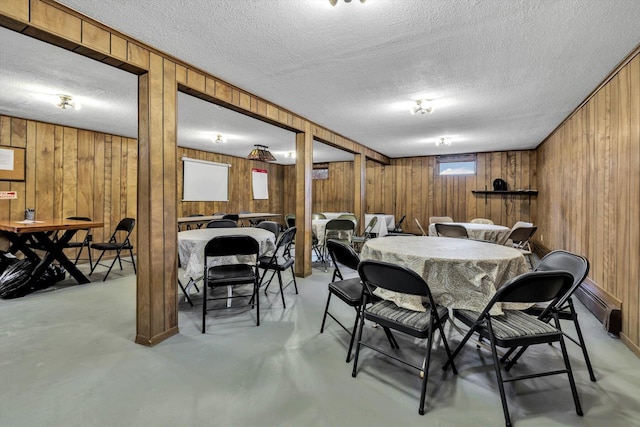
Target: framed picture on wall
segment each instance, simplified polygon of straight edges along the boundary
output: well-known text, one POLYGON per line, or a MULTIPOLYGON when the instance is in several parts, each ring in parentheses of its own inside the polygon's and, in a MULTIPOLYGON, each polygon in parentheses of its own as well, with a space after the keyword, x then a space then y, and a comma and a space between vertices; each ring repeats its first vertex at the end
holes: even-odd
POLYGON ((0 180, 11 181, 25 181, 25 148, 6 146, 0 146, 0 180))

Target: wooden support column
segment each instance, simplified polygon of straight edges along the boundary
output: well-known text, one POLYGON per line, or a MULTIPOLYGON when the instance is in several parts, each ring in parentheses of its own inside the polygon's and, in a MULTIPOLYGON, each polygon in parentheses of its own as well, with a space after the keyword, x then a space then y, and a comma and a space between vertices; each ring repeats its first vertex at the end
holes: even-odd
POLYGON ((178 332, 177 319, 177 229, 176 198, 177 176, 176 108, 177 90, 175 63, 151 52, 149 60, 149 71, 139 77, 139 127, 137 245, 137 323, 136 342, 145 345, 154 345, 178 332))
POLYGON ((358 233, 361 234, 366 226, 364 217, 366 208, 365 194, 366 184, 366 156, 360 153, 354 154, 354 214, 358 219, 359 229, 358 233))
POLYGON ((306 122, 304 127, 305 131, 296 134, 296 195, 295 202, 296 206, 295 210, 297 231, 296 235, 295 254, 295 274, 299 277, 305 277, 311 275, 312 270, 311 258, 312 236, 311 220, 312 200, 312 180, 313 158, 313 137, 310 123, 306 122))

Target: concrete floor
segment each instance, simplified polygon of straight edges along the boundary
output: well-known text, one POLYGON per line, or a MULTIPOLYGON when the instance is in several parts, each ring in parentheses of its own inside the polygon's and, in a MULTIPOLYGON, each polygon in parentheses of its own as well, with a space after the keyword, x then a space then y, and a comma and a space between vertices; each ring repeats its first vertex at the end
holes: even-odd
MULTIPOLYGON (((192 308, 180 298, 179 311, 180 334, 152 348, 135 345, 135 278, 127 265, 123 273, 114 270, 107 281, 75 286, 69 280, 49 289, 14 300, 0 300, 0 426, 291 426, 502 426, 504 422, 490 354, 469 344, 456 360, 459 376, 439 369, 445 360, 442 346, 434 351, 427 392, 426 416, 418 416, 419 378, 415 371, 363 349, 357 378, 351 378, 351 364, 344 363, 349 335, 329 318, 324 335, 319 333, 330 274, 314 267, 312 277, 297 280, 300 294, 294 296, 292 287, 285 291, 287 306, 284 310, 278 294, 261 295, 261 327, 255 327, 255 312, 244 309, 230 309, 213 312, 207 318, 207 334, 200 334, 201 296, 194 296, 196 306, 192 308)), ((598 382, 591 383, 578 347, 568 344, 585 417, 576 416, 566 376, 547 377, 506 385, 513 423, 518 426, 640 426, 640 360, 617 339, 609 336, 597 321, 578 304, 598 382)), ((526 372, 548 362, 560 366, 559 350, 545 345, 530 349, 513 373, 526 372)), ((414 341, 397 335, 403 355, 419 358, 414 341)), ((351 324, 355 312, 334 300, 332 311, 351 324)), ((365 335, 385 345, 384 333, 368 325, 365 335)), ((462 336, 448 327, 450 344, 454 348, 462 336)), ((102 280, 102 274, 96 271, 93 280, 102 280)))

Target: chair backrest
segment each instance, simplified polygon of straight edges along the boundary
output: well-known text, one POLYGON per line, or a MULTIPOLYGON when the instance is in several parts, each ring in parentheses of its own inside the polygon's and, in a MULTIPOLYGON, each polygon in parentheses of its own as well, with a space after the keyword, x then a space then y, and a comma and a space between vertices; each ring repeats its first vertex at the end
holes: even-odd
POLYGON ((237 228, 237 222, 234 221, 229 219, 221 219, 219 220, 213 220, 208 223, 207 224, 206 228, 237 228))
POLYGON ((514 278, 499 288, 485 310, 486 312, 494 304, 500 302, 537 303, 555 301, 561 297, 572 287, 574 279, 571 273, 565 271, 554 270, 550 271, 536 271, 525 273, 514 278))
POLYGON ((418 227, 422 234, 422 236, 427 236, 427 234, 421 225, 418 219, 416 218, 414 218, 415 221, 418 227))
POLYGON ((404 214, 401 218, 395 225, 393 231, 396 232, 402 232, 402 227, 401 229, 402 224, 406 217, 406 214, 404 214))
POLYGON ((583 282, 589 273, 590 267, 589 261, 585 257, 563 250, 557 250, 549 253, 542 258, 536 267, 534 271, 549 271, 558 270, 567 271, 573 275, 573 284, 569 291, 558 300, 558 306, 562 306, 565 302, 583 282))
POLYGON ((465 227, 461 225, 457 224, 450 224, 436 223, 435 225, 436 231, 438 236, 446 237, 459 238, 469 238, 468 233, 465 227))
POLYGON ((447 216, 433 216, 429 218, 429 224, 447 222, 454 222, 452 218, 447 216))
POLYGON ((507 240, 511 240, 513 242, 513 246, 517 248, 525 248, 530 239, 536 231, 537 227, 533 226, 531 227, 518 227, 513 229, 509 235, 507 240))
POLYGON ((340 214, 337 219, 346 219, 350 220, 354 222, 356 229, 358 226, 358 221, 357 217, 353 214, 348 214, 340 214))
POLYGON ((494 223, 492 220, 484 218, 475 218, 471 220, 470 223, 485 224, 489 225, 493 225, 494 223))
POLYGON ((206 245, 204 251, 205 260, 208 257, 215 257, 241 255, 254 255, 257 257, 259 253, 259 243, 253 237, 245 235, 226 235, 213 237, 206 245))
POLYGON ((289 228, 282 233, 281 233, 276 242, 276 248, 274 252, 275 257, 278 253, 286 257, 291 257, 290 249, 293 242, 296 234, 297 229, 295 226, 289 228))
POLYGON ((287 214, 285 217, 286 224, 288 228, 295 227, 295 215, 293 214, 287 214))
POLYGON ((533 226, 533 223, 521 221, 517 221, 514 225, 511 230, 513 230, 520 227, 529 227, 533 226))
POLYGON ((373 229, 376 225, 378 220, 378 217, 377 216, 373 216, 365 228, 364 233, 363 235, 366 237, 370 237, 370 235, 373 229))
POLYGON ((231 220, 237 222, 239 219, 239 215, 237 214, 226 214, 224 215, 223 215, 222 219, 227 220, 231 220))
POLYGON ((254 226, 256 228, 261 228, 270 231, 278 238, 280 227, 278 223, 273 221, 263 221, 254 226))
POLYGON ((131 218, 122 218, 114 230, 109 242, 113 243, 117 243, 118 239, 117 238, 120 231, 126 233, 123 238, 120 242, 125 245, 130 245, 129 238, 134 228, 135 224, 135 219, 131 218))
POLYGON ((326 219, 326 216, 324 214, 320 213, 312 213, 312 220, 321 219, 326 219))
POLYGON ((430 305, 435 306, 429 287, 422 277, 412 270, 399 265, 380 261, 366 260, 359 263, 358 268, 358 272, 362 281, 369 292, 373 292, 374 286, 380 288, 395 292, 412 295, 416 295, 429 298, 430 305))
POLYGON ((325 241, 332 238, 336 239, 345 240, 351 241, 352 240, 356 225, 352 220, 348 219, 334 219, 328 221, 325 226, 325 241))
POLYGON ((357 270, 360 259, 358 255, 355 251, 352 246, 343 243, 335 240, 327 240, 327 248, 334 265, 335 270, 338 272, 338 276, 342 278, 338 265, 338 263, 343 265, 353 270, 357 270))

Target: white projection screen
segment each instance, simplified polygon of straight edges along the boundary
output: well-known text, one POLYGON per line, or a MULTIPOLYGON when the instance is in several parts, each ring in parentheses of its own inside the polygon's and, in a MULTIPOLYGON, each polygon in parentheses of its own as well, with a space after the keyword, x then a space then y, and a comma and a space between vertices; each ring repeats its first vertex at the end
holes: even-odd
POLYGON ((228 201, 228 177, 230 164, 218 163, 183 157, 183 201, 228 201))

